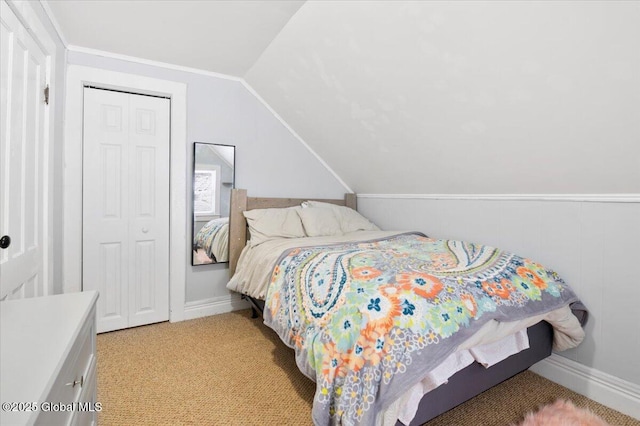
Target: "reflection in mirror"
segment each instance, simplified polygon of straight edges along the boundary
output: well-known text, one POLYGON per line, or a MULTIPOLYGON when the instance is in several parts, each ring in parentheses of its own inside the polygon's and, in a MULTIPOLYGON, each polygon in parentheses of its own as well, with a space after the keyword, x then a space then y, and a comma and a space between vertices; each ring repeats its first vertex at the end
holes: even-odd
POLYGON ((229 239, 228 228, 231 190, 234 184, 235 146, 214 144, 194 142, 193 198, 193 244, 192 265, 198 265, 228 262, 228 247, 229 239))

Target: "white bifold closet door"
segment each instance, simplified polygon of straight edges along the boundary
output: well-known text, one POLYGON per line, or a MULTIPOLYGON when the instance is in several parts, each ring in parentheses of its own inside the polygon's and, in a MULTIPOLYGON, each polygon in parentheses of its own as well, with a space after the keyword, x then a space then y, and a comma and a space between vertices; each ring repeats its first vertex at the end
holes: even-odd
POLYGON ((168 320, 169 314, 169 144, 170 103, 169 99, 98 89, 84 88, 83 190, 83 290, 98 290, 97 321, 98 332, 108 331, 168 320))

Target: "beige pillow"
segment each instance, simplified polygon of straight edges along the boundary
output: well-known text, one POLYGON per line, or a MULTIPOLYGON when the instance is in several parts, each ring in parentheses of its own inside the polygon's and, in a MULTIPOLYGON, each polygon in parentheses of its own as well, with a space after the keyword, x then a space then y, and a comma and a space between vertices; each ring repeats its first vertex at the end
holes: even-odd
POLYGON ((356 211, 348 207, 336 205, 334 204, 310 200, 303 203, 303 207, 310 207, 331 209, 334 213, 339 222, 342 233, 348 233, 357 231, 380 230, 378 227, 356 211))
POLYGON ((298 212, 303 224, 305 232, 309 237, 326 236, 337 236, 342 234, 340 223, 333 210, 328 208, 321 208, 309 207, 307 208, 301 208, 298 212))
POLYGON ((276 238, 297 238, 306 236, 304 230, 300 217, 297 212, 302 207, 292 207, 288 208, 278 208, 256 209, 243 212, 249 226, 250 238, 250 246, 256 246, 268 240, 276 238))

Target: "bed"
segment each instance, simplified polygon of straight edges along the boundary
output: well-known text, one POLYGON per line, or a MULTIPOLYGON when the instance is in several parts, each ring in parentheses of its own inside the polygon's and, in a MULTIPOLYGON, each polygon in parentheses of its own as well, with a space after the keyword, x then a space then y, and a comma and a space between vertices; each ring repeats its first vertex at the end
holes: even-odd
POLYGON ((216 218, 209 221, 199 229, 194 238, 193 247, 194 252, 193 257, 200 260, 197 264, 208 263, 228 262, 229 226, 229 217, 216 218))
POLYGON ((586 309, 558 275, 527 259, 478 244, 431 239, 423 234, 381 231, 352 215, 356 207, 356 194, 346 194, 344 200, 269 199, 247 197, 246 190, 237 189, 232 192, 230 223, 230 289, 242 293, 283 342, 295 350, 298 368, 317 384, 312 413, 314 424, 420 425, 551 355, 552 348, 562 350, 579 345, 584 336, 582 328, 587 316, 586 309), (257 223, 275 212, 282 236, 257 223), (247 244, 247 223, 254 232, 247 244), (345 232, 340 233, 328 210, 345 232), (300 218, 303 231, 291 221, 300 218))

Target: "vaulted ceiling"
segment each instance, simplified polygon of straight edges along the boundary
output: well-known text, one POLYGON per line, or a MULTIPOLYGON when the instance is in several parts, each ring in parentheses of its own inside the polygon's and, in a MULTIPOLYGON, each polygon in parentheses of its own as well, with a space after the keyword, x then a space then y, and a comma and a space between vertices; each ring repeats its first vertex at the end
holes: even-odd
POLYGON ((175 0, 136 1, 116 0, 48 0, 47 4, 53 13, 67 42, 73 46, 100 50, 119 54, 241 77, 245 74, 292 16, 304 2, 299 0, 238 1, 175 0))
POLYGON ((525 2, 457 1, 47 1, 69 44, 243 77, 356 193, 608 193, 640 192, 640 3, 621 1, 533 1, 525 2))

